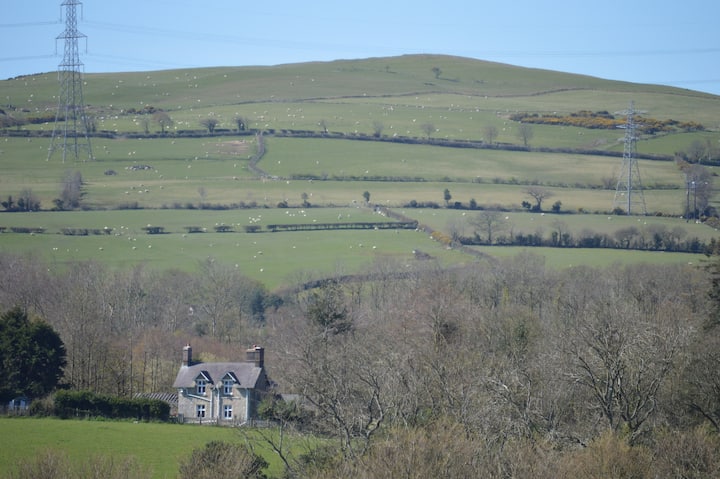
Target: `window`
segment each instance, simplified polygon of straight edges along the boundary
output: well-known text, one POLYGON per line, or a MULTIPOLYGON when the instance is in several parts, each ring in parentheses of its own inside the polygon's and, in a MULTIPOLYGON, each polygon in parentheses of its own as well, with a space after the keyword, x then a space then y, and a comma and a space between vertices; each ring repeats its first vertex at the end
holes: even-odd
POLYGON ((204 418, 205 416, 206 410, 206 406, 201 404, 202 405, 196 405, 196 412, 197 418, 204 418))
POLYGON ((206 393, 206 381, 203 379, 198 379, 196 383, 196 391, 198 395, 205 395, 206 393))
POLYGON ((231 419, 233 418, 232 405, 224 405, 223 411, 223 415, 224 419, 231 419))
POLYGON ((231 379, 225 379, 223 382, 223 394, 226 395, 232 395, 232 390, 234 383, 235 382, 231 379))

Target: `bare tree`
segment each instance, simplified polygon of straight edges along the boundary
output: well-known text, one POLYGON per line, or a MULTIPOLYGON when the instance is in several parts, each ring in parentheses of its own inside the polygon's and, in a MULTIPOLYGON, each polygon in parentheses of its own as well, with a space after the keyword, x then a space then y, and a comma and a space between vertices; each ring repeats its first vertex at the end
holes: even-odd
POLYGON ((529 196, 534 199, 535 205, 531 209, 531 211, 539 212, 542 211, 542 202, 545 200, 554 196, 552 192, 544 188, 537 186, 531 186, 524 190, 525 194, 529 196))
POLYGON ((208 132, 212 134, 214 131, 219 122, 218 119, 217 119, 213 117, 209 117, 202 120, 201 120, 200 124, 208 130, 208 132))
POLYGON ((380 138, 382 135, 384 128, 384 126, 382 122, 376 120, 374 121, 373 122, 373 136, 376 138, 380 138))
POLYGON ((153 114, 153 120, 158 123, 161 129, 162 134, 165 134, 167 128, 173 125, 173 121, 167 113, 163 111, 158 111, 153 114))
MULTIPOLYGON (((357 457, 368 447, 371 438, 384 422, 387 406, 384 395, 389 389, 387 383, 394 366, 386 361, 390 358, 381 353, 383 342, 368 329, 355 330, 351 335, 322 323, 310 322, 300 332, 295 334, 292 343, 287 345, 291 352, 292 374, 287 378, 291 386, 298 390, 317 412, 315 425, 339 438, 345 457, 357 457)), ((323 316, 334 322, 333 317, 323 316)))
POLYGON ((206 202, 208 193, 206 188, 204 186, 200 186, 197 191, 200 198, 199 208, 203 208, 204 203, 206 202))
POLYGON ((523 143, 524 147, 528 148, 530 140, 533 138, 534 133, 531 125, 526 123, 520 123, 518 126, 517 133, 518 137, 523 143))
POLYGON ((436 131, 435 125, 431 123, 425 123, 420 126, 421 130, 425 135, 428 139, 429 139, 432 134, 436 131))
POLYGON ((682 324, 677 320, 679 311, 673 303, 647 316, 633 302, 622 290, 621 284, 616 283, 603 293, 612 296, 611 300, 593 302, 592 307, 576 318, 571 335, 565 336, 562 341, 569 356, 571 369, 567 372, 568 380, 589 394, 590 409, 602 415, 608 428, 617 431, 625 429, 629 432, 631 440, 637 438, 646 422, 657 413, 661 390, 674 366, 678 352, 685 344, 687 337, 682 324))
POLYGON ((471 219, 470 222, 480 233, 486 236, 486 240, 488 244, 493 244, 493 234, 504 229, 505 221, 499 210, 484 210, 471 219))
POLYGON ((215 338, 230 340, 240 337, 244 329, 253 319, 253 300, 260 287, 258 283, 244 276, 229 265, 219 264, 213 259, 207 259, 200 264, 200 273, 196 280, 192 302, 196 307, 197 327, 209 327, 209 333, 215 338))
POLYGON ((30 188, 24 188, 19 194, 16 200, 18 209, 21 211, 40 211, 41 202, 39 198, 34 194, 30 188))
POLYGON ((245 117, 237 115, 234 119, 235 124, 236 122, 237 129, 239 132, 244 131, 247 129, 248 125, 248 121, 245 117))
POLYGON ((689 161, 695 163, 700 162, 703 157, 707 155, 707 151, 708 149, 705 143, 698 139, 696 139, 688 146, 687 151, 687 156, 689 161))
POLYGON ((483 134, 484 140, 487 144, 492 145, 498 137, 498 130, 496 126, 492 125, 487 125, 483 130, 483 134))
POLYGON ((59 209, 75 209, 79 207, 84 194, 83 188, 85 183, 79 170, 74 172, 68 171, 65 175, 62 185, 62 190, 59 199, 55 201, 59 209))
POLYGON ((713 187, 713 176, 707 167, 697 164, 694 164, 685 166, 684 170, 686 177, 686 203, 685 208, 694 219, 705 214, 707 209, 714 194, 713 187))
POLYGON ((556 230, 551 234, 554 239, 554 244, 558 246, 565 246, 569 245, 571 238, 570 231, 566 222, 562 220, 557 219, 552 222, 552 227, 556 230))

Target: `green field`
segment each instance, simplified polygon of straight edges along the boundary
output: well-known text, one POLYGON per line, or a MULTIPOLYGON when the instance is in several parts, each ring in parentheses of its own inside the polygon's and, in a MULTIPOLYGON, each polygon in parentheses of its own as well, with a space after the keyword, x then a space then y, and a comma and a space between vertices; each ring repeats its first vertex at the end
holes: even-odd
MULTIPOLYGON (((83 207, 94 211, 0 214, 0 227, 47 227, 43 235, 0 234, 0 251, 34 253, 60 265, 73 260, 96 260, 118 267, 134 266, 191 269, 208 256, 230 264, 273 287, 285 285, 301 271, 327 274, 358 271, 391 257, 403 264, 417 248, 450 265, 473 260, 430 240, 425 234, 406 231, 314 232, 248 235, 242 231, 245 225, 305 221, 377 221, 371 210, 360 208, 368 191, 372 203, 389 207, 441 231, 459 230, 472 235, 468 221, 475 212, 444 209, 444 190, 464 206, 473 200, 481 207, 499 207, 507 211, 509 230, 549 235, 561 220, 569 231, 595 230, 612 234, 620 225, 682 227, 688 235, 708 242, 717 232, 702 225, 688 224, 681 217, 687 206, 686 178, 672 157, 695 143, 713 146, 720 142, 720 97, 669 87, 635 84, 444 56, 411 55, 401 57, 264 67, 223 68, 87 75, 84 95, 98 130, 114 134, 113 138, 92 138, 93 160, 63 163, 57 155, 48 160, 49 137, 19 137, 23 132, 52 131, 52 121, 25 124, 0 136, 0 201, 30 190, 48 211, 60 193, 65 175, 79 170, 85 182, 83 207), (416 142, 426 134, 422 125, 433 124, 431 138, 481 143, 488 125, 497 128, 496 143, 516 147, 522 144, 510 115, 516 112, 571 114, 580 111, 622 112, 632 100, 650 118, 703 123, 705 131, 675 132, 638 138, 637 153, 663 156, 665 160, 638 159, 649 218, 609 218, 622 158, 604 154, 623 151, 623 131, 534 125, 529 151, 503 148, 467 148, 400 143, 399 137, 416 142), (539 216, 523 214, 521 203, 530 199, 524 190, 533 183, 552 192, 543 209, 559 200, 563 213, 592 213, 539 216), (260 177, 249 170, 249 161, 259 147, 254 132, 234 132, 238 115, 244 117, 252 131, 291 131, 289 136, 264 135, 266 152, 258 165, 268 176, 260 177), (104 228, 113 228, 113 236, 72 237, 56 234, 63 228, 104 228), (166 135, 157 135, 159 127, 143 109, 164 109, 174 122, 166 135), (201 120, 215 117, 220 135, 188 138, 177 135, 182 130, 202 134, 201 120), (149 224, 163 227, 172 234, 149 236, 141 229, 149 224), (405 208, 411 201, 439 204, 439 209, 405 208), (182 236, 187 226, 207 227, 208 233, 182 236), (238 233, 213 233, 214 225, 232 225, 238 233), (296 132, 314 132, 314 138, 297 138, 296 132), (219 211, 198 208, 201 204, 230 209, 219 211), (435 79, 431 69, 441 67, 444 77, 435 79), (379 127, 383 141, 369 141, 379 127)), ((55 74, 43 74, 0 82, 3 113, 19 117, 52 118, 58 86, 55 74)))
MULTIPOLYGON (((300 272, 321 276, 361 272, 376 263, 391 260, 401 265, 414 263, 413 250, 423 251, 447 266, 476 261, 472 257, 447 248, 422 232, 403 230, 362 230, 269 232, 265 229, 268 224, 293 223, 377 222, 388 220, 368 209, 357 207, 339 208, 301 208, 217 211, 193 210, 142 210, 20 213, 0 215, 0 226, 13 227, 46 228, 43 234, 0 233, 0 252, 18 252, 44 258, 58 268, 70 261, 94 260, 118 268, 138 266, 156 270, 177 269, 192 271, 209 258, 233 265, 246 275, 262 282, 271 289, 290 286, 296 281, 300 272), (72 236, 59 233, 65 227, 93 229, 112 228, 112 234, 72 236), (164 226, 166 234, 150 235, 143 229, 149 225, 164 226), (214 226, 221 224, 232 226, 236 232, 215 233, 214 226), (257 225, 263 227, 262 233, 245 233, 245 225, 257 225), (186 226, 203 227, 208 232, 187 234, 186 226)), ((650 234, 653 228, 682 228, 688 237, 696 237, 706 242, 717 235, 716 231, 704 225, 673 218, 509 213, 500 232, 542 233, 546 237, 558 229, 577 235, 589 230, 611 235, 619 229, 633 226, 650 234)), ((548 257, 548 265, 563 267, 572 264, 606 264, 621 256, 624 262, 697 262, 698 256, 679 253, 646 253, 638 252, 539 248, 535 251, 548 257), (574 260, 565 259, 573 254, 574 260)), ((479 212, 438 209, 400 209, 396 210, 436 230, 447 231, 457 228, 464 235, 472 235, 474 228, 470 222, 479 212)), ((481 249, 491 256, 502 257, 522 249, 489 247, 481 249)))
MULTIPOLYGON (((0 179, 0 198, 18 194, 24 186, 41 199, 44 208, 51 208, 53 199, 59 196, 62 180, 68 171, 80 171, 87 184, 84 202, 89 207, 106 209, 126 205, 154 208, 195 205, 201 202, 228 205, 242 202, 274 207, 281 201, 299 205, 304 192, 310 203, 319 206, 349 205, 362 199, 363 191, 370 191, 372 202, 396 207, 413 200, 442 202, 442 193, 446 188, 452 191, 454 201, 467 202, 474 198, 479 204, 496 204, 519 209, 526 183, 538 183, 552 189, 568 210, 607 211, 612 209, 614 191, 602 189, 604 179, 616 176, 621 163, 617 157, 445 148, 431 146, 337 140, 273 138, 267 139, 267 153, 258 166, 279 179, 261 180, 252 177, 247 169, 247 157, 235 158, 224 153, 223 146, 230 140, 213 138, 208 139, 100 140, 94 143, 97 161, 71 165, 46 161, 47 140, 6 138, 0 144, 0 160, 5 168, 0 179), (321 180, 291 180, 297 177, 313 177, 321 180), (138 165, 151 167, 146 170, 132 169, 138 165)), ((682 214, 685 194, 683 176, 673 162, 640 160, 648 210, 682 214)), ((254 151, 254 139, 243 137, 232 141, 242 141, 254 151)))
MULTIPOLYGON (((187 459, 194 449, 203 447, 209 441, 225 441, 244 442, 248 435, 251 439, 257 436, 250 430, 241 432, 234 428, 185 426, 172 424, 48 419, 0 418, 0 470, 9 471, 21 460, 29 460, 41 451, 52 450, 60 452, 73 462, 87 461, 89 457, 100 455, 112 457, 119 460, 130 457, 136 459, 143 467, 151 472, 154 479, 170 479, 178 476, 180 461, 187 459)), ((253 441, 257 453, 261 454, 270 465, 267 471, 270 477, 280 477, 283 470, 281 461, 263 441, 253 441)))
POLYGON ((419 249, 451 264, 466 260, 465 256, 446 249, 423 233, 404 230, 360 230, 245 233, 242 227, 251 224, 263 226, 274 223, 330 223, 342 221, 378 222, 388 220, 366 209, 355 208, 331 209, 314 209, 206 211, 154 210, 12 214, 0 218, 10 222, 3 226, 45 227, 46 233, 33 235, 6 233, 0 235, 0 251, 38 255, 59 266, 69 261, 94 260, 116 267, 141 266, 158 270, 174 268, 185 270, 195 270, 201 261, 211 258, 233 265, 245 274, 273 287, 292 284, 300 271, 324 276, 339 273, 354 273, 384 258, 392 257, 400 261, 412 261, 414 249, 419 249), (59 233, 60 228, 68 226, 79 228, 113 228, 113 235, 67 236, 59 233), (167 234, 150 235, 141 229, 149 224, 166 227, 167 234), (235 226, 238 232, 214 233, 214 226, 221 223, 235 226), (210 232, 186 234, 185 225, 205 228, 210 232))

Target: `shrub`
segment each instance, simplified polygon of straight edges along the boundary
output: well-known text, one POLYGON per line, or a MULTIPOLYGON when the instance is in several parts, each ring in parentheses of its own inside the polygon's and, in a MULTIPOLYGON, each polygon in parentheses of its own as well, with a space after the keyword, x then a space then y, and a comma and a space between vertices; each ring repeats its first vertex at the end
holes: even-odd
POLYGON ((622 477, 639 479, 652 477, 649 472, 652 461, 650 452, 642 446, 630 446, 626 440, 609 431, 589 444, 587 448, 569 454, 563 462, 558 477, 567 478, 590 477, 613 477, 618 478, 622 477))
POLYGON ((169 418, 170 406, 162 401, 143 398, 137 398, 133 399, 95 394, 89 391, 59 391, 55 396, 55 410, 57 415, 65 418, 78 415, 107 417, 112 418, 132 418, 149 420, 153 419, 165 421, 169 418))
POLYGON ((263 458, 255 454, 245 445, 212 440, 201 449, 195 449, 187 460, 180 462, 180 479, 214 479, 220 477, 239 477, 251 479, 258 479, 267 477, 262 471, 269 465, 263 458))
POLYGON ((106 456, 95 456, 76 465, 70 463, 63 452, 52 450, 43 451, 31 458, 19 461, 17 470, 9 475, 10 479, 49 479, 88 478, 119 479, 133 478, 138 479, 145 479, 151 477, 150 473, 131 457, 121 460, 106 456))

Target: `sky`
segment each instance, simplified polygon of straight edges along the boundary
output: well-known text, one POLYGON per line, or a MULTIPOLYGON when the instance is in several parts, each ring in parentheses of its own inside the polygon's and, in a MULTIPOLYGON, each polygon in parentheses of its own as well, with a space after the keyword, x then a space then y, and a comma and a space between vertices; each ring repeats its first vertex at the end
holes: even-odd
MULTIPOLYGON (((161 70, 192 67, 270 65, 312 61, 325 61, 425 53, 454 55, 521 66, 589 75, 607 79, 676 86, 720 95, 720 35, 716 34, 720 15, 720 3, 716 0, 687 0, 680 2, 633 0, 493 0, 413 0, 364 0, 352 3, 338 0, 244 2, 236 0, 193 1, 135 0, 83 0, 78 9, 78 30, 87 37, 80 41, 80 57, 86 73, 161 70)), ((0 0, 0 79, 56 70, 62 59, 63 41, 56 38, 65 32, 63 0, 0 0)))

